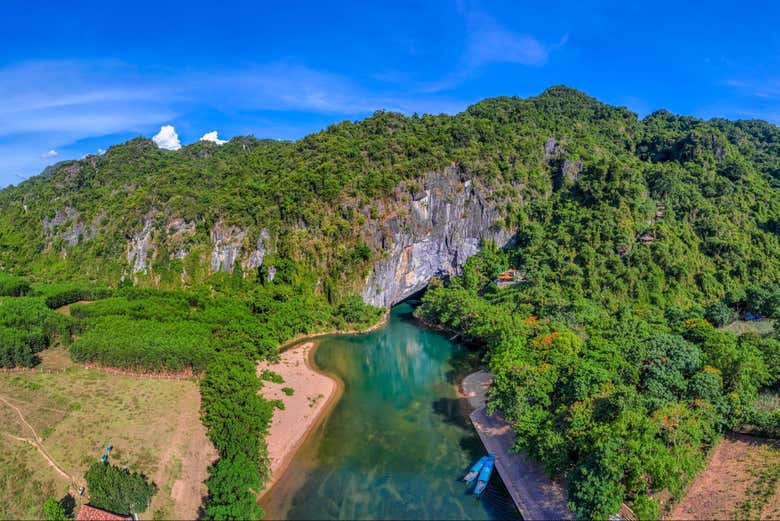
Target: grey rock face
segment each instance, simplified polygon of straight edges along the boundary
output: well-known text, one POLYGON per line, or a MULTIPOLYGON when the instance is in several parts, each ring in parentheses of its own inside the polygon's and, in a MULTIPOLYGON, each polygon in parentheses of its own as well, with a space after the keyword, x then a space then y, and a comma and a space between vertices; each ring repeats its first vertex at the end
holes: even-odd
POLYGON ((151 235, 152 237, 152 220, 150 216, 147 216, 144 221, 144 225, 141 231, 133 234, 129 241, 128 248, 128 261, 132 266, 133 273, 142 272, 146 272, 148 263, 148 254, 152 246, 151 235))
POLYGON ((189 249, 187 246, 187 239, 195 234, 196 230, 196 225, 195 221, 188 222, 181 218, 175 218, 170 221, 167 226, 169 246, 173 252, 168 256, 172 259, 184 259, 189 253, 189 249))
POLYGON ((265 256, 268 250, 270 242, 270 235, 266 229, 262 229, 257 240, 255 248, 246 259, 242 262, 242 266, 245 271, 255 269, 261 267, 265 256))
MULTIPOLYGON (((496 192, 456 166, 450 166, 442 171, 429 173, 421 181, 398 187, 393 201, 374 202, 372 207, 363 210, 364 224, 360 228, 361 239, 376 253, 376 260, 364 281, 362 295, 365 302, 382 307, 390 306, 425 288, 433 276, 447 277, 460 272, 467 258, 477 253, 481 240, 493 240, 500 246, 506 245, 513 233, 499 226, 507 200, 495 197, 496 192)), ((253 245, 246 245, 250 231, 218 221, 209 232, 211 246, 210 267, 212 272, 232 272, 237 265, 245 274, 262 267, 275 245, 268 229, 261 229, 253 245)), ((168 221, 165 234, 156 233, 153 222, 154 212, 150 212, 143 223, 142 230, 129 235, 127 259, 134 273, 150 271, 158 245, 153 241, 165 239, 164 247, 172 258, 181 259, 190 254, 190 245, 197 244, 196 223, 177 218, 168 221)), ((266 272, 267 280, 272 281, 277 273, 276 266, 268 266, 266 272)))
POLYGON ((234 263, 239 257, 243 241, 246 235, 246 231, 230 226, 225 226, 220 222, 215 225, 211 230, 210 235, 213 245, 211 259, 211 269, 215 272, 219 271, 232 272, 234 263))
POLYGON ((449 276, 459 273, 468 257, 475 254, 482 239, 491 239, 503 247, 511 238, 511 231, 496 229, 495 223, 501 218, 498 202, 488 200, 488 193, 469 179, 467 174, 454 167, 449 167, 442 172, 435 172, 424 177, 424 191, 413 193, 410 201, 401 203, 395 208, 383 208, 385 215, 381 220, 369 221, 363 232, 364 241, 377 251, 386 253, 376 263, 365 281, 362 294, 364 302, 381 307, 390 306, 423 289, 433 276, 449 276))
POLYGON ((564 183, 574 184, 576 183, 581 172, 583 167, 583 164, 581 160, 571 161, 566 158, 563 162, 561 169, 561 174, 564 183))
POLYGON ((45 234, 53 231, 54 228, 64 223, 77 217, 78 213, 74 208, 66 207, 64 213, 57 209, 53 218, 44 217, 42 225, 45 234))
POLYGON ((73 225, 69 231, 63 231, 61 235, 64 241, 70 246, 76 246, 82 239, 86 238, 87 228, 84 223, 78 222, 73 224, 73 225))
POLYGON ((97 214, 90 223, 79 219, 81 215, 75 208, 66 207, 64 211, 56 210, 54 216, 50 219, 46 216, 42 222, 44 235, 48 240, 50 246, 56 238, 61 238, 67 246, 75 246, 84 241, 89 240, 95 237, 100 220, 103 214, 97 214), (70 226, 67 230, 64 225, 70 222, 70 226), (59 230, 55 235, 55 229, 59 230))
POLYGON ((564 151, 560 144, 552 137, 548 137, 545 143, 544 148, 544 155, 545 161, 549 161, 558 159, 563 155, 564 151))
POLYGON ((544 148, 544 155, 545 161, 553 168, 553 182, 556 189, 576 184, 583 167, 582 160, 571 160, 565 157, 567 152, 564 147, 553 138, 549 137, 545 143, 544 148))

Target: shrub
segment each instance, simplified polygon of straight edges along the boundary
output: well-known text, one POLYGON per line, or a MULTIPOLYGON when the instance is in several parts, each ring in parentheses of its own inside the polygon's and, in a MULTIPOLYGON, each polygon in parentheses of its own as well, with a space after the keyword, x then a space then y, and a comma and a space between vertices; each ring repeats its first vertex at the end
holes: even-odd
POLYGON ((659 519, 659 505, 658 500, 645 494, 641 494, 636 497, 632 503, 633 510, 640 521, 654 521, 659 519))
POLYGON ((81 301, 90 301, 108 298, 113 292, 108 288, 63 287, 56 286, 52 288, 45 290, 46 295, 45 303, 49 308, 54 309, 81 301))
POLYGON ((738 314, 724 302, 721 301, 710 304, 706 309, 705 318, 710 322, 717 327, 727 325, 733 322, 738 318, 738 314))
POLYGON ((284 383, 284 380, 282 376, 272 370, 266 369, 261 374, 261 378, 266 381, 271 381, 269 382, 280 384, 284 383))
POLYGON ((28 295, 31 291, 31 285, 24 279, 0 272, 0 296, 18 297, 28 295))
POLYGON ((158 492, 155 484, 148 482, 143 474, 131 472, 127 469, 121 469, 109 463, 94 462, 85 474, 90 497, 90 504, 102 509, 118 513, 141 513, 146 511, 152 497, 158 492))
POLYGON ((44 519, 47 521, 66 521, 68 518, 64 506, 59 501, 54 498, 49 498, 44 502, 43 509, 44 519))

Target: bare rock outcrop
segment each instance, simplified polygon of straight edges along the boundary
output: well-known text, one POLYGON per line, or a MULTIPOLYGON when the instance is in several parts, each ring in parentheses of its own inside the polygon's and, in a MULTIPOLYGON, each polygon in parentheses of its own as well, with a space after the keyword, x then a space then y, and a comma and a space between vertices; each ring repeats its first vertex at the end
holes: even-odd
POLYGON ((144 220, 142 230, 131 235, 128 244, 128 253, 127 255, 128 261, 132 267, 132 272, 134 273, 147 271, 149 260, 149 253, 152 247, 152 220, 151 216, 147 216, 144 220))
POLYGON ((386 206, 384 218, 370 221, 363 230, 364 241, 381 255, 365 281, 362 293, 365 302, 380 307, 390 306, 425 288, 432 277, 459 274, 467 258, 476 254, 482 240, 492 240, 502 247, 511 239, 512 233, 498 226, 501 219, 500 202, 490 198, 488 189, 475 183, 468 174, 455 166, 450 166, 443 171, 430 173, 423 179, 423 189, 412 193, 393 208, 386 206))
POLYGON ((210 236, 213 245, 211 257, 211 270, 214 272, 222 271, 227 272, 232 272, 234 264, 239 257, 244 239, 246 236, 246 231, 233 226, 227 226, 219 222, 211 229, 210 236))

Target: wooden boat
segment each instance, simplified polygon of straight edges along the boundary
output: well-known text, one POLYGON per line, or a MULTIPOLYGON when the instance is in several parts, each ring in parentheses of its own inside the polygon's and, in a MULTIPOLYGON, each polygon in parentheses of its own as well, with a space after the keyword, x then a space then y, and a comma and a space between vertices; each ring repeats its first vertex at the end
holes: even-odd
POLYGON ((488 456, 484 456, 478 460, 471 468, 467 474, 463 477, 463 481, 467 483, 471 483, 478 475, 480 471, 489 458, 488 456))
POLYGON ((491 475, 494 465, 494 455, 489 452, 487 460, 480 470, 476 485, 473 494, 478 497, 485 489, 487 485, 491 475))

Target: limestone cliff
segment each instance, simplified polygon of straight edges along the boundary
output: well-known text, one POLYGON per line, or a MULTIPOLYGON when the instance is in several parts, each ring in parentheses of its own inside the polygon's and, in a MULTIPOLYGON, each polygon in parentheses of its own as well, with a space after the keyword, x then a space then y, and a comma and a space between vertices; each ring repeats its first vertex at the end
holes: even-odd
POLYGON ((385 213, 383 219, 367 223, 363 231, 363 240, 380 254, 365 282, 362 295, 365 302, 382 307, 390 306, 425 288, 432 277, 453 275, 460 271, 466 259, 477 252, 481 241, 487 239, 504 246, 513 234, 499 225, 504 201, 494 201, 487 188, 480 185, 465 172, 453 166, 442 171, 431 173, 424 177, 422 190, 411 193, 409 198, 384 207, 385 213))
MULTIPOLYGON (((513 235, 501 226, 503 209, 507 201, 496 199, 494 192, 454 165, 441 171, 429 173, 418 182, 399 186, 393 199, 374 202, 373 210, 363 209, 364 223, 359 230, 362 241, 372 249, 375 261, 363 283, 362 294, 364 301, 376 306, 388 307, 423 289, 434 276, 449 276, 459 273, 467 258, 478 251, 481 241, 492 240, 503 247, 513 235)), ((262 229, 257 236, 247 230, 217 222, 209 229, 210 255, 208 262, 211 272, 241 270, 246 273, 261 268, 268 252, 273 251, 273 240, 268 230, 262 229)), ((141 231, 128 236, 127 257, 132 272, 147 272, 152 266, 156 246, 152 221, 147 216, 141 231)), ((182 258, 189 254, 183 238, 193 236, 195 224, 176 218, 168 223, 167 246, 172 258, 182 258)), ((267 276, 271 280, 276 272, 274 266, 267 266, 267 276)))
MULTIPOLYGON (((497 195, 515 192, 489 187, 460 167, 453 165, 440 171, 430 172, 416 180, 407 181, 396 187, 392 196, 364 203, 354 229, 355 239, 371 248, 372 264, 358 268, 369 270, 360 287, 358 272, 345 273, 345 280, 352 290, 360 289, 365 302, 382 307, 390 306, 423 289, 433 276, 448 276, 459 273, 466 259, 477 252, 482 240, 490 239, 503 247, 513 234, 503 227, 503 213, 511 196, 497 195)), ((242 271, 246 274, 262 270, 269 281, 277 272, 274 266, 264 266, 269 254, 275 255, 279 236, 290 231, 230 225, 221 219, 208 226, 203 220, 188 220, 176 215, 166 215, 165 210, 151 207, 133 229, 124 232, 126 275, 144 274, 155 282, 160 266, 172 260, 183 261, 193 256, 206 268, 205 273, 242 271)), ((63 207, 40 221, 49 249, 58 239, 63 252, 106 231, 99 229, 103 213, 89 219, 77 208, 63 207)), ((292 232, 301 237, 319 233, 302 222, 292 232)), ((322 262, 320 269, 327 269, 327 259, 318 259, 314 253, 303 250, 299 255, 311 254, 310 263, 322 262)))

